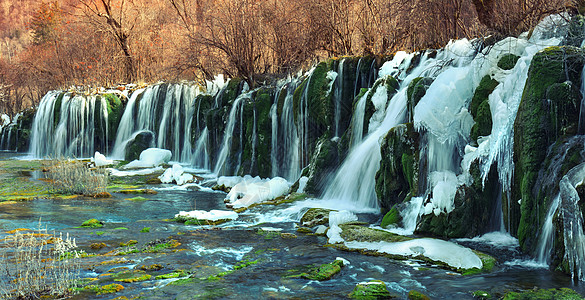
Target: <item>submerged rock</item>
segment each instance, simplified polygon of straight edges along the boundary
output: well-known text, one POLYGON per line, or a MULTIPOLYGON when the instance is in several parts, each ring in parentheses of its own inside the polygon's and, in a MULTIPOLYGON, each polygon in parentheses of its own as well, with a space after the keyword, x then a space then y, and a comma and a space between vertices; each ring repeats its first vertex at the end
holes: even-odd
POLYGON ((125 160, 128 161, 138 160, 142 152, 147 149, 154 145, 154 133, 151 131, 141 131, 134 136, 126 145, 125 152, 125 160))

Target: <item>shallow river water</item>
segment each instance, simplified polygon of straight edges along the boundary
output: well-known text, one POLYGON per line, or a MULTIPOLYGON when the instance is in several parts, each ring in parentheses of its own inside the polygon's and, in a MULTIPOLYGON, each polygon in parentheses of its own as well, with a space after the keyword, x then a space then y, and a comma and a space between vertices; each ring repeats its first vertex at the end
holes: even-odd
MULTIPOLYGON (((484 290, 499 296, 508 291, 533 288, 571 287, 583 295, 585 291, 582 284, 574 283, 568 276, 553 272, 520 254, 515 243, 503 234, 495 234, 490 238, 458 241, 463 245, 478 249, 496 257, 499 262, 494 271, 488 274, 465 276, 412 260, 402 261, 341 251, 331 247, 324 247, 328 238, 296 232, 296 227, 302 213, 309 207, 324 204, 314 199, 276 206, 258 206, 240 214, 237 220, 216 226, 188 226, 168 220, 180 211, 220 209, 225 209, 223 192, 179 190, 170 185, 148 186, 158 191, 157 195, 142 195, 146 200, 136 201, 126 200, 135 196, 116 193, 109 199, 39 199, 0 206, 0 239, 4 238, 7 231, 19 228, 36 228, 39 221, 50 231, 68 233, 75 238, 80 249, 100 255, 81 259, 80 278, 97 278, 105 284, 107 275, 125 269, 137 269, 141 266, 159 264, 163 269, 151 272, 153 276, 177 270, 187 270, 193 279, 181 284, 168 284, 176 279, 154 280, 122 284, 125 289, 115 294, 99 295, 83 293, 73 297, 78 299, 93 298, 109 299, 121 296, 131 297, 141 296, 147 299, 235 298, 330 299, 347 297, 357 283, 375 279, 385 281, 390 292, 405 299, 410 290, 417 290, 437 299, 471 299, 473 291, 484 290), (115 264, 103 264, 113 256, 103 255, 117 248, 120 243, 135 239, 138 245, 146 245, 154 240, 176 239, 181 245, 174 251, 159 253, 137 253, 125 255, 115 264), (333 262, 338 256, 351 262, 330 280, 320 282, 299 278, 287 278, 313 265, 333 262), (229 273, 217 280, 208 280, 209 276, 232 270, 241 261, 255 261, 252 265, 229 273), (105 227, 96 229, 76 228, 84 221, 92 218, 104 221, 105 227), (95 250, 89 247, 93 243, 106 243, 106 248, 95 250), (141 232, 148 227, 150 232, 141 232)), ((360 221, 377 222, 381 216, 374 214, 358 214, 360 221)))

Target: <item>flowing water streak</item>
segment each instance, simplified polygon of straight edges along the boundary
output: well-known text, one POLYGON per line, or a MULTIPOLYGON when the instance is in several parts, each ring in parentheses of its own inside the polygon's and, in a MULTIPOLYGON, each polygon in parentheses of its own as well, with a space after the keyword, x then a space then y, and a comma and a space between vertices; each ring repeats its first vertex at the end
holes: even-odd
POLYGON ((281 119, 283 138, 282 145, 284 152, 283 158, 284 160, 281 175, 289 181, 294 181, 298 179, 301 173, 301 164, 299 150, 300 138, 297 126, 294 119, 293 96, 294 92, 299 84, 298 80, 292 80, 285 85, 286 95, 284 101, 281 119))
POLYGON ((192 158, 192 163, 194 166, 206 169, 210 169, 210 164, 208 150, 208 137, 209 131, 206 126, 201 133, 198 139, 197 138, 195 149, 192 158))
POLYGON ((365 111, 366 104, 368 93, 366 93, 361 97, 360 97, 356 106, 351 122, 351 127, 352 131, 351 134, 351 138, 350 149, 354 147, 360 143, 363 138, 365 111))
POLYGON ((339 137, 340 135, 339 122, 340 124, 341 106, 342 100, 344 93, 344 66, 346 59, 344 58, 339 61, 336 79, 334 84, 335 88, 333 97, 334 103, 334 119, 335 137, 339 137))

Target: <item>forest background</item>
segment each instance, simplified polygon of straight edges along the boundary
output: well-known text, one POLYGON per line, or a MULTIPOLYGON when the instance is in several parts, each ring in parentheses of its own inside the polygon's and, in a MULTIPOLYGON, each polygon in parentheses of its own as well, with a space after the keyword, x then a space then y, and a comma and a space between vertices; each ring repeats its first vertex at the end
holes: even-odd
POLYGON ((216 74, 243 78, 253 86, 298 72, 325 58, 352 55, 371 55, 381 58, 400 50, 411 51, 442 47, 451 39, 466 38, 499 39, 506 36, 515 36, 530 29, 546 15, 563 12, 574 14, 582 12, 585 0, 214 0, 0 0, 0 113, 12 114, 36 105, 48 90, 82 86, 86 89, 120 84, 186 80, 199 81, 212 78, 216 74))

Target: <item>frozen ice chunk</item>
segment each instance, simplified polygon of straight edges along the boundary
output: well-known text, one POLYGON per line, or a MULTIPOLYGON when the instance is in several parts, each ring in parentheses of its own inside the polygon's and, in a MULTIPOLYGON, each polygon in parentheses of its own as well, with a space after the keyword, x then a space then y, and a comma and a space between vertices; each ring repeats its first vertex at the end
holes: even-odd
POLYGON ((93 158, 92 157, 92 162, 94 162, 96 167, 104 166, 113 164, 115 162, 112 160, 108 160, 104 155, 97 151, 96 151, 93 158))

